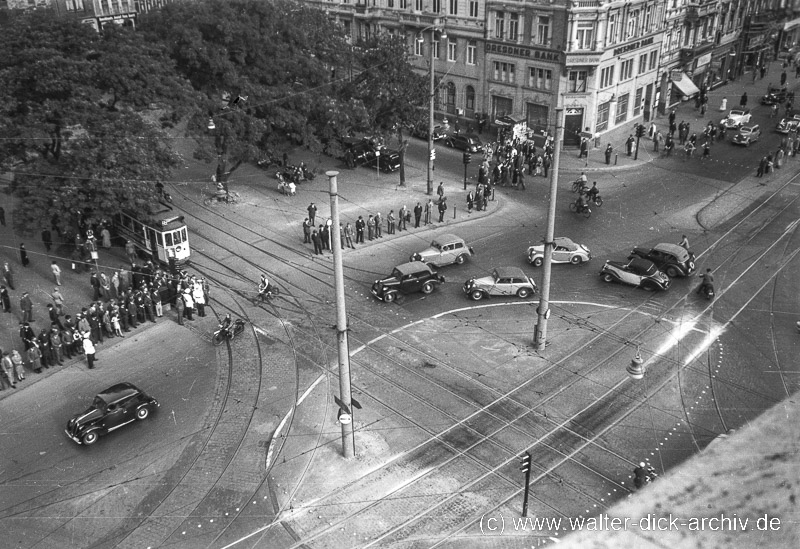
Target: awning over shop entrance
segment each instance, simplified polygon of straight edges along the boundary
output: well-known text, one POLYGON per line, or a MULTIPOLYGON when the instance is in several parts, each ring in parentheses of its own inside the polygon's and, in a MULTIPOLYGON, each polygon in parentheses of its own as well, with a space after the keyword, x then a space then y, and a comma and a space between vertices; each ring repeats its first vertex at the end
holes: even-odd
POLYGON ((673 80, 673 85, 677 87, 684 96, 690 97, 696 94, 700 91, 692 81, 685 73, 681 73, 679 78, 673 80))

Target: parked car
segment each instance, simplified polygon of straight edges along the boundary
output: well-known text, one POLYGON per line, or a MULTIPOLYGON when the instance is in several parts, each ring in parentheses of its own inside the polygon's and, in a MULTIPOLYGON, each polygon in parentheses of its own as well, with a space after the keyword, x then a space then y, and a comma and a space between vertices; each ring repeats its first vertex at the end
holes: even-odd
POLYGON ((635 257, 626 263, 607 260, 601 270, 600 274, 605 282, 619 282, 642 288, 648 290, 667 290, 670 284, 670 280, 668 276, 660 271, 658 269, 653 262, 642 258, 635 257))
POLYGON ((776 128, 776 132, 784 134, 788 134, 792 131, 797 131, 800 126, 800 114, 796 114, 789 118, 785 118, 781 120, 778 124, 776 128))
POLYGON ((365 166, 373 168, 378 164, 380 170, 387 173, 395 171, 400 168, 400 155, 398 151, 387 148, 380 137, 373 137, 369 138, 365 137, 360 139, 350 138, 346 139, 343 143, 345 150, 350 150, 355 166, 365 166))
POLYGON ((473 248, 468 246, 462 238, 452 234, 444 234, 433 239, 429 247, 419 252, 416 252, 411 255, 409 261, 413 262, 420 261, 431 264, 438 267, 454 264, 463 264, 467 258, 473 256, 474 252, 473 248))
POLYGON ((749 110, 743 109, 734 109, 729 111, 727 117, 722 119, 721 122, 725 127, 729 129, 738 128, 743 125, 749 123, 751 119, 751 114, 749 110))
POLYGON ((748 146, 759 139, 762 133, 760 127, 757 125, 753 125, 749 126, 742 126, 732 140, 733 144, 748 146))
MULTIPOLYGON (((412 128, 411 133, 414 137, 426 140, 428 139, 428 122, 420 122, 412 128)), ((437 141, 447 136, 446 132, 442 126, 438 124, 434 126, 433 133, 433 140, 437 141)))
POLYGON ((762 97, 761 102, 764 105, 780 104, 786 101, 788 91, 786 86, 779 86, 769 85, 766 94, 762 97))
POLYGON ((444 277, 440 275, 432 268, 428 264, 417 261, 402 264, 395 267, 390 275, 383 279, 375 281, 370 292, 378 299, 387 303, 402 299, 407 294, 419 292, 430 294, 437 286, 445 281, 444 277))
POLYGON ((446 137, 444 141, 447 146, 472 153, 483 152, 484 148, 482 143, 479 137, 475 135, 461 134, 456 135, 451 135, 446 137))
POLYGON ((534 281, 524 273, 522 269, 515 267, 495 268, 490 276, 477 278, 473 277, 466 281, 462 290, 472 299, 476 301, 488 296, 514 296, 524 299, 536 293, 537 287, 534 281))
POLYGON ((396 171, 400 168, 400 156, 399 152, 384 147, 370 156, 364 164, 366 166, 373 168, 378 164, 380 171, 386 173, 390 173, 396 171), (377 152, 381 152, 378 156, 377 152))
MULTIPOLYGON (((586 246, 574 243, 571 239, 564 237, 556 237, 554 240, 554 247, 552 257, 553 263, 569 263, 577 265, 590 260, 592 256, 590 250, 586 246)), ((542 265, 544 260, 544 244, 531 246, 527 249, 528 261, 532 264, 537 267, 542 265)))
POLYGON ((124 382, 112 386, 96 395, 93 400, 92 404, 87 410, 72 417, 67 424, 65 431, 70 438, 79 444, 88 445, 94 444, 98 438, 127 424, 137 420, 146 420, 159 406, 158 401, 132 384, 124 382))
POLYGON ((632 251, 628 259, 638 257, 652 261, 658 269, 662 271, 670 278, 690 276, 697 269, 694 260, 694 255, 681 246, 669 243, 660 243, 651 248, 645 247, 635 247, 632 251))

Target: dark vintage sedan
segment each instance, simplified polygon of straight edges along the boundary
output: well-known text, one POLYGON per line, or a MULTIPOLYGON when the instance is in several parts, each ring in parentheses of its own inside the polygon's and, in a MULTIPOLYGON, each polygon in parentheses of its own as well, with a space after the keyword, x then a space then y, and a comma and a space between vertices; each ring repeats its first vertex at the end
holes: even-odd
POLYGON ((406 294, 420 292, 424 294, 431 294, 437 286, 446 280, 441 276, 430 266, 420 261, 415 261, 396 266, 388 277, 374 282, 370 292, 378 299, 386 303, 397 302, 402 302, 406 294))
POLYGON ((787 97, 788 91, 786 86, 780 86, 769 85, 766 94, 761 99, 761 103, 764 105, 780 104, 786 101, 787 97))
POLYGON ((444 140, 445 144, 450 147, 465 151, 471 153, 483 152, 484 148, 480 138, 475 135, 456 134, 448 136, 444 140))
POLYGON ((93 444, 102 436, 136 420, 144 420, 159 407, 158 401, 132 384, 124 382, 112 386, 96 395, 90 407, 83 412, 75 415, 67 424, 65 431, 70 438, 79 444, 88 445, 93 444))
POLYGON ((662 271, 671 278, 690 276, 696 270, 695 261, 695 256, 684 248, 676 244, 664 243, 660 243, 651 248, 649 247, 635 247, 627 259, 631 259, 637 256, 651 261, 662 271))
POLYGON ((758 125, 751 125, 749 126, 742 126, 732 139, 732 144, 742 145, 746 147, 760 139, 762 132, 758 125))

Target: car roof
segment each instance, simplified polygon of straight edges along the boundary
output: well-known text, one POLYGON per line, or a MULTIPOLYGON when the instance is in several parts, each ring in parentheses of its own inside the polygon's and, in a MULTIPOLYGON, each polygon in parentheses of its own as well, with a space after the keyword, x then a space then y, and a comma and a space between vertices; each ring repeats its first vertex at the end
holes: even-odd
POLYGON ((754 129, 760 128, 758 127, 760 126, 756 124, 752 124, 754 125, 742 126, 740 129, 740 131, 746 130, 747 131, 751 131, 754 129))
POLYGON ((527 278, 527 277, 522 269, 518 267, 497 267, 495 270, 499 278, 527 278))
POLYGON ((653 249, 671 254, 675 256, 679 259, 683 261, 688 260, 689 255, 686 249, 679 245, 670 243, 660 243, 653 247, 653 249))
POLYGON ((130 383, 124 382, 112 386, 97 394, 97 396, 107 403, 112 403, 141 392, 137 387, 130 383))
POLYGON ((409 262, 398 265, 394 268, 404 275, 416 273, 422 271, 426 271, 431 272, 432 270, 429 265, 423 262, 419 261, 415 261, 413 262, 409 262))
POLYGON ((630 260, 629 265, 630 265, 638 270, 643 271, 647 271, 651 269, 651 268, 655 270, 655 266, 652 261, 637 257, 630 260))
POLYGON ((554 242, 556 246, 561 246, 566 247, 571 250, 577 250, 577 245, 572 240, 566 237, 555 237, 554 242))
POLYGON ((433 238, 432 240, 441 244, 447 244, 447 243, 463 241, 462 238, 450 233, 446 233, 433 238))

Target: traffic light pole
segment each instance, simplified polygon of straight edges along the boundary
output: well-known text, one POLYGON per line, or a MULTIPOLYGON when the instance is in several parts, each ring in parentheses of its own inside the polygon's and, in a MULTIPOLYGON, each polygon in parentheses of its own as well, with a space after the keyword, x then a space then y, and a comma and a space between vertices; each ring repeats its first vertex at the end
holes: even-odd
POLYGON ((530 452, 526 452, 521 461, 522 466, 519 468, 525 472, 525 482, 523 504, 522 517, 527 517, 528 511, 529 490, 531 471, 531 456, 530 452))
POLYGON ((639 124, 636 129, 636 148, 634 156, 634 160, 638 160, 638 153, 639 149, 640 139, 644 133, 644 126, 641 124, 639 124))
POLYGON ((464 173, 464 190, 467 190, 467 168, 471 161, 471 154, 467 152, 466 151, 463 155, 464 173))

